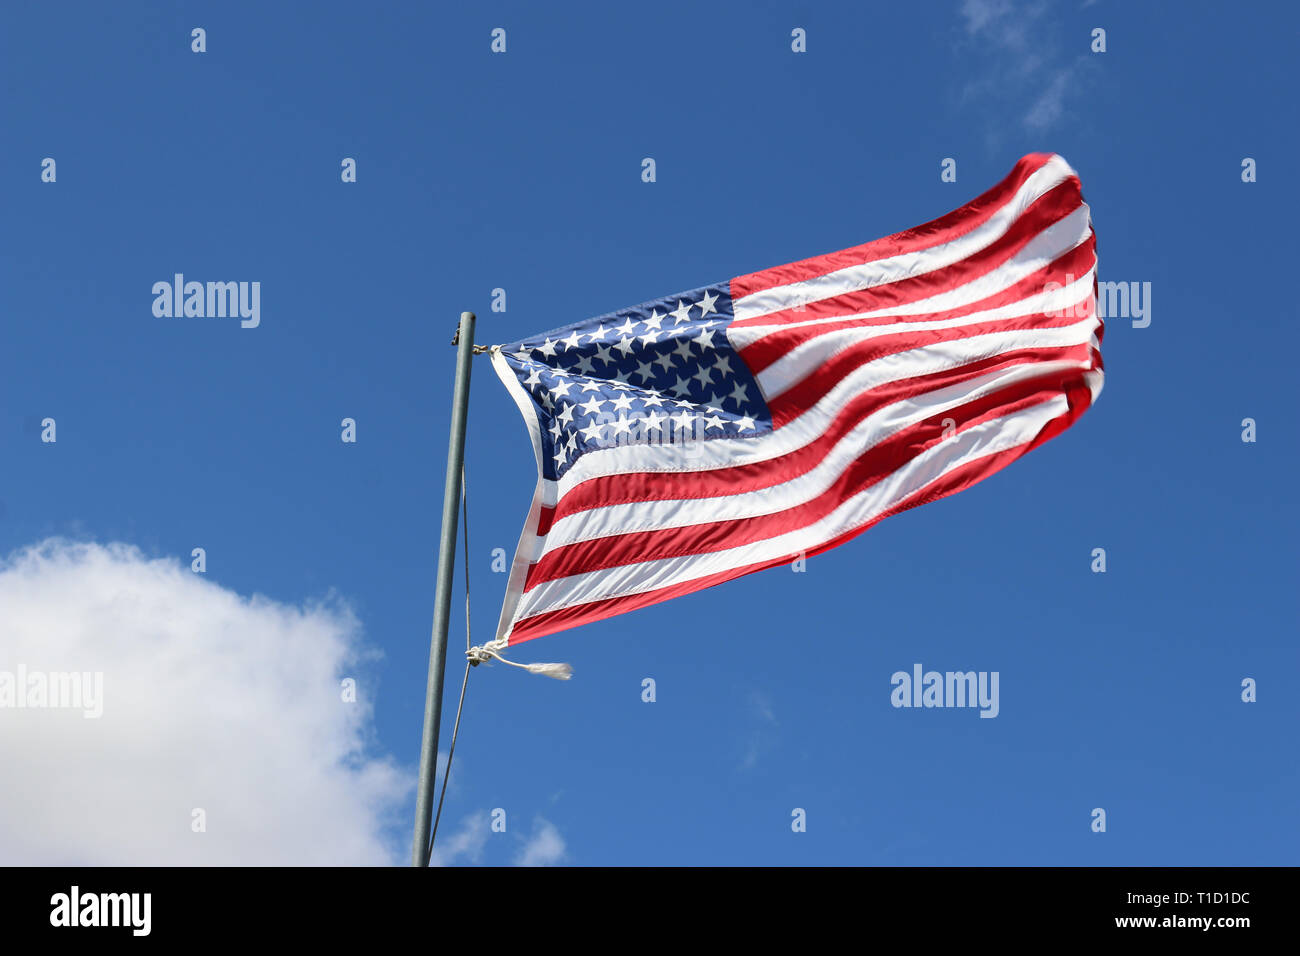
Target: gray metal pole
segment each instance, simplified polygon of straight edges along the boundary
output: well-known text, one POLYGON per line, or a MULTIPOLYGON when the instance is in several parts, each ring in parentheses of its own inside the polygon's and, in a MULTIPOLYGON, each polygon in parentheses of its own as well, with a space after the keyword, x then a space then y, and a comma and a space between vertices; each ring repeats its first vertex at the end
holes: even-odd
POLYGON ((428 674, 412 856, 412 866, 427 866, 429 861, 429 842, 434 795, 448 628, 458 528, 458 519, 475 321, 474 312, 463 312, 460 319, 457 358, 436 584, 436 591, 428 674))

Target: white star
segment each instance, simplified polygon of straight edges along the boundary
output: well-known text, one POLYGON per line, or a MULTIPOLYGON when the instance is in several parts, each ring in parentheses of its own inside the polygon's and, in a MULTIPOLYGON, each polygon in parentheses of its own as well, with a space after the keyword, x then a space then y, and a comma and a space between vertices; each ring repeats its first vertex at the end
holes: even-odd
POLYGON ((696 416, 684 410, 677 415, 671 416, 671 420, 675 423, 677 428, 683 430, 691 428, 696 416))
POLYGON ((747 386, 744 382, 739 382, 728 397, 737 403, 738 408, 743 407, 744 403, 748 401, 747 394, 747 386))
POLYGON ((577 374, 584 375, 591 375, 594 371, 594 366, 590 356, 584 355, 573 369, 577 374))
POLYGON ((574 405, 566 405, 560 413, 558 420, 559 424, 565 426, 572 424, 574 409, 574 405))
POLYGON ((599 401, 593 396, 587 403, 577 406, 587 415, 593 415, 600 414, 604 403, 599 401))
POLYGON ((738 428, 755 430, 755 424, 752 418, 743 415, 737 422, 738 428))
POLYGON ((630 318, 627 318, 624 324, 616 329, 616 331, 625 337, 632 335, 634 329, 634 325, 630 318))
POLYGON ((541 380, 541 370, 539 366, 534 366, 531 371, 529 377, 525 381, 525 385, 530 387, 540 384, 541 380))
POLYGON ((561 343, 568 349, 575 349, 579 347, 579 335, 575 330, 568 338, 561 340, 561 343))
POLYGON ((565 463, 566 452, 562 446, 557 444, 553 453, 554 462, 557 468, 565 463))
POLYGON ((566 451, 571 453, 577 449, 578 441, 576 433, 571 432, 565 445, 566 451))
POLYGON ((527 362, 531 356, 531 351, 526 348, 513 352, 514 356, 522 362, 527 362))
POLYGON ((642 419, 643 423, 643 430, 647 431, 651 429, 662 430, 662 423, 665 419, 656 412, 653 411, 648 414, 644 415, 642 419))
POLYGON ((675 316, 676 320, 675 324, 679 325, 688 320, 691 306, 685 304, 679 299, 677 309, 672 311, 668 314, 675 316))
POLYGON ((573 383, 566 380, 563 377, 557 376, 558 380, 556 384, 551 387, 552 394, 558 397, 566 397, 569 390, 573 387, 573 383))
POLYGON ((708 329, 702 331, 699 335, 692 340, 698 342, 703 350, 709 350, 714 348, 712 337, 715 331, 708 329))
POLYGON ((645 320, 644 323, 648 329, 652 329, 659 330, 662 322, 666 316, 658 313, 657 309, 653 309, 650 317, 645 320))
POLYGON ((620 394, 611 402, 615 411, 622 411, 631 408, 632 400, 625 394, 620 394))
POLYGON ((693 356, 690 348, 690 340, 684 338, 679 341, 678 346, 672 351, 686 360, 690 360, 693 356))
POLYGON ((631 354, 635 350, 633 346, 633 340, 626 337, 624 337, 614 344, 613 348, 620 350, 624 356, 631 354))
POLYGON ((663 399, 658 391, 652 390, 647 393, 649 397, 644 397, 642 400, 646 408, 654 406, 658 407, 663 405, 663 399))
POLYGON ((716 415, 706 417, 705 422, 706 428, 723 428, 723 420, 716 415))
POLYGON ((664 371, 668 371, 671 367, 673 363, 670 352, 665 352, 654 359, 652 363, 661 365, 664 371))
POLYGON ((556 343, 547 338, 542 346, 537 347, 536 350, 548 358, 554 356, 556 343))
POLYGON ((554 440, 558 441, 564 431, 558 421, 553 421, 549 430, 554 440))
POLYGON ((706 293, 697 305, 702 310, 701 318, 708 315, 711 312, 718 312, 714 307, 714 302, 718 300, 718 295, 710 295, 706 293))
POLYGON ((602 386, 595 380, 589 379, 583 386, 580 391, 583 394, 594 391, 599 392, 602 386))
POLYGON ((719 355, 715 362, 714 368, 718 369, 722 377, 724 377, 732 372, 730 365, 730 356, 724 355, 719 355))
POLYGON ((647 331, 639 337, 641 342, 645 345, 650 345, 656 343, 661 332, 655 331, 647 331))
POLYGON ((598 440, 603 438, 603 430, 607 427, 606 423, 593 422, 591 424, 579 430, 583 435, 585 441, 598 440))
POLYGON ((586 333, 589 339, 589 342, 592 342, 604 339, 608 333, 602 323, 594 333, 586 333))
POLYGON ((709 385, 712 380, 712 368, 701 366, 697 372, 691 377, 699 381, 702 387, 709 385))
POLYGON ((638 363, 637 369, 629 374, 639 376, 643 382, 649 382, 653 377, 653 372, 652 363, 648 362, 638 363))
POLYGON ((612 437, 616 438, 621 434, 630 434, 631 423, 625 416, 621 415, 612 424, 613 432, 612 437))
POLYGON ((601 346, 597 348, 594 357, 598 360, 607 365, 613 365, 614 361, 611 356, 611 349, 607 346, 601 346))
POLYGON ((677 380, 670 388, 673 393, 679 395, 684 396, 689 394, 690 390, 689 379, 685 376, 680 376, 677 380))

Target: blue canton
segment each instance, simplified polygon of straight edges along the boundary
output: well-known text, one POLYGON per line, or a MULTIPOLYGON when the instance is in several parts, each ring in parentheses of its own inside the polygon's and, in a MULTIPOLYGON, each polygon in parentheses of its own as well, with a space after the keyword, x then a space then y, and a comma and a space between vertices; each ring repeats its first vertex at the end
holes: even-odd
POLYGON ((722 283, 597 317, 501 348, 502 355, 533 401, 541 428, 543 475, 558 480, 585 452, 620 445, 680 444, 716 438, 754 437, 771 431, 770 414, 756 382, 726 338, 726 330, 734 317, 728 283, 722 283))

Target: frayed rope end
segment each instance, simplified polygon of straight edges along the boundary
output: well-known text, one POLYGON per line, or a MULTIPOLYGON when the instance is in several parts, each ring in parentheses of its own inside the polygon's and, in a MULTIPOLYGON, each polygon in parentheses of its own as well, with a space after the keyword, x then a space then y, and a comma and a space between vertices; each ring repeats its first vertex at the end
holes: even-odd
POLYGON ((531 673, 546 676, 560 680, 569 680, 572 676, 572 667, 567 663, 531 663, 523 666, 531 673))
POLYGON ((467 659, 474 665, 487 662, 494 659, 511 666, 525 669, 531 673, 560 680, 569 680, 572 676, 572 666, 567 663, 533 663, 525 664, 511 661, 501 656, 498 651, 506 647, 506 641, 497 639, 481 646, 470 648, 467 652, 467 659))

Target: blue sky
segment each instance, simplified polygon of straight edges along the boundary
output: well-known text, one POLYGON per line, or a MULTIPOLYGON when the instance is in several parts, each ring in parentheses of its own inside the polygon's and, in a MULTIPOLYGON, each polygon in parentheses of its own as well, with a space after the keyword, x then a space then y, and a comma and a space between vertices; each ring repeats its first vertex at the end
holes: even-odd
MULTIPOLYGON (((1295 253, 1294 8, 1285 6, 985 3, 544 4, 45 4, 6 8, 0 30, 4 224, 0 241, 0 553, 55 537, 127 545, 185 567, 202 546, 213 586, 295 607, 325 599, 349 606, 373 655, 356 664, 366 750, 412 775, 418 756, 458 312, 477 311, 479 343, 507 342, 639 302, 884 236, 946 213, 998 182, 1025 152, 1060 152, 1079 172, 1097 233, 1101 279, 1152 283, 1151 325, 1107 322, 1105 392, 1076 426, 973 489, 889 519, 798 573, 782 568, 519 647, 517 659, 571 661, 577 676, 564 684, 496 666, 473 672, 443 830, 449 863, 511 864, 541 839, 545 861, 578 864, 1246 865, 1296 863, 1296 573, 1294 301, 1285 285, 1295 253), (919 662, 928 669, 1000 672, 1000 714, 891 708, 890 675, 919 662), (261 323, 153 316, 151 286, 180 272, 190 279, 261 282, 261 323), (502 807, 508 832, 487 834, 486 814, 502 807), (340 182, 342 158, 356 158, 357 183, 340 182), (943 158, 957 159, 957 183, 940 182, 943 158), (356 419, 357 443, 339 440, 343 417, 356 419), (192 28, 206 29, 207 52, 190 51, 192 28), (57 160, 57 182, 41 182, 42 158, 57 160), (1107 573, 1089 571, 1096 547, 1107 549, 1107 573), (489 50, 494 27, 507 30, 506 53, 489 50), (791 52, 793 28, 807 30, 807 53, 791 52), (1257 160, 1258 182, 1241 182, 1244 157, 1257 160), (43 418, 57 420, 57 443, 41 442, 43 418), (656 159, 657 182, 641 182, 642 158, 656 159), (506 289, 507 312, 490 311, 492 289, 506 289), (1240 700, 1245 677, 1258 681, 1258 702, 1240 700), (1089 52, 1095 27, 1106 29, 1106 53, 1089 52), (791 832, 792 809, 806 809, 807 832, 791 832), (1258 441, 1240 440, 1245 417, 1257 420, 1258 441), (1090 830, 1095 807, 1107 811, 1106 833, 1090 830), (657 701, 641 701, 643 678, 656 680, 657 701)), ((493 548, 513 553, 536 476, 519 413, 483 357, 474 364, 467 449, 475 642, 491 637, 506 579, 491 568, 493 548)), ((379 821, 394 862, 406 859, 414 803, 408 788, 379 821)), ((451 629, 445 750, 464 641, 459 589, 451 629)))

